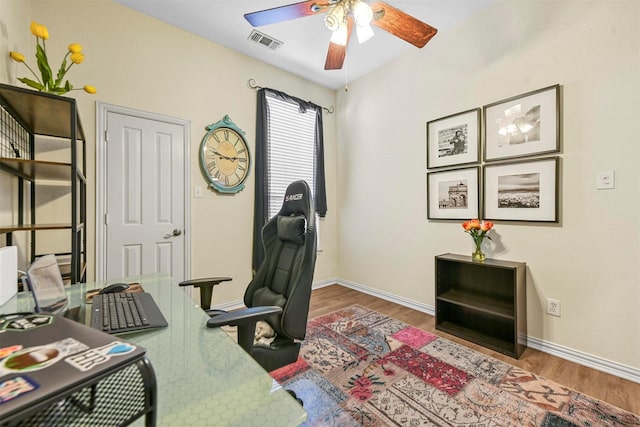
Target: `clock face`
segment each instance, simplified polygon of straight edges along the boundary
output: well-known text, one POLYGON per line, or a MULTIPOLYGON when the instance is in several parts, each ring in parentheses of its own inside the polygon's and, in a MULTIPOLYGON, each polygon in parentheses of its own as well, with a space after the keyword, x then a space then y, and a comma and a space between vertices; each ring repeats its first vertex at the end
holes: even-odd
POLYGON ((210 126, 210 130, 204 137, 201 148, 201 163, 205 173, 210 182, 212 187, 221 192, 234 193, 244 188, 244 182, 249 172, 250 158, 247 144, 240 131, 226 125, 218 126, 214 125, 210 126))

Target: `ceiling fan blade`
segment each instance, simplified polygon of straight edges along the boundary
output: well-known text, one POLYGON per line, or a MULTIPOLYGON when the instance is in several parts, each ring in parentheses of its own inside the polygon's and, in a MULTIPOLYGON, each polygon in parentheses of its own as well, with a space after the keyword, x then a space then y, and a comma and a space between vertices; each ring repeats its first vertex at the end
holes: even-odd
POLYGON ((341 69, 343 65, 346 54, 347 47, 343 46, 330 42, 328 50, 324 70, 334 70, 341 69))
POLYGON ((326 11, 326 6, 322 4, 318 4, 318 0, 309 0, 301 2, 273 8, 250 13, 244 14, 245 19, 254 27, 257 27, 289 20, 312 15, 326 11), (319 6, 318 8, 312 8, 313 4, 319 6))
POLYGON ((429 40, 437 34, 437 29, 383 2, 374 2, 370 5, 374 13, 374 20, 371 22, 378 27, 410 43, 419 48, 424 47, 429 40))
POLYGON ((337 70, 342 68, 346 55, 348 45, 353 27, 353 18, 348 18, 347 44, 344 46, 331 42, 330 42, 325 63, 325 70, 337 70))

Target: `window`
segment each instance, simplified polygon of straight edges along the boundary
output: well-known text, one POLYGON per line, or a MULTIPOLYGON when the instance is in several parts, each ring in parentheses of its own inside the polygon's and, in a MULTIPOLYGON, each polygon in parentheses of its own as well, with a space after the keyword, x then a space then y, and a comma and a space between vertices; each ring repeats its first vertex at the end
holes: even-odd
POLYGON ((300 111, 299 105, 276 98, 267 93, 267 100, 269 116, 267 127, 268 131, 268 152, 267 165, 269 205, 268 210, 268 218, 273 217, 280 210, 286 189, 291 182, 302 179, 306 181, 311 189, 314 201, 316 199, 315 188, 315 170, 316 158, 315 141, 316 111, 311 109, 300 111))
MULTIPOLYGON (((312 103, 304 101, 273 89, 261 88, 258 92, 256 127, 255 171, 256 182, 254 210, 254 242, 260 242, 262 228, 266 222, 278 212, 281 207, 287 186, 294 181, 303 179, 309 184, 314 200, 316 214, 321 217, 325 216, 327 209, 324 176, 324 164, 322 108, 312 103)), ((253 244, 253 268, 255 272, 264 258, 262 244, 253 244)))

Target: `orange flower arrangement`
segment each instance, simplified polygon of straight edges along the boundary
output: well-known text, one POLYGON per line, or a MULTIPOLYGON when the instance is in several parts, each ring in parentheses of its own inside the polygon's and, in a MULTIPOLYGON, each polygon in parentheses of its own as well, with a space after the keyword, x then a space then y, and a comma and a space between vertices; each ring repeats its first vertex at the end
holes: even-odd
POLYGON ((492 241, 492 238, 486 234, 495 226, 491 221, 481 221, 478 219, 471 219, 473 220, 466 221, 462 223, 462 227, 464 228, 465 232, 470 234, 475 244, 475 250, 472 254, 472 258, 477 261, 485 261, 485 256, 481 249, 481 244, 485 237, 492 241))

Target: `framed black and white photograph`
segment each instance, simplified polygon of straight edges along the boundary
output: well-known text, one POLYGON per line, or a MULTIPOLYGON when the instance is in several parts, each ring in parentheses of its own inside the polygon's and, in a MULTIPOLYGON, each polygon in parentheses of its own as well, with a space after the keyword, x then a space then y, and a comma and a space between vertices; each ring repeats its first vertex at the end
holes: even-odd
POLYGON ((480 108, 471 110, 441 118, 427 122, 427 169, 480 162, 480 108))
POLYGON ((431 172, 427 174, 427 196, 428 204, 427 215, 428 219, 461 219, 478 218, 479 208, 479 167, 472 167, 436 172, 431 172))
POLYGON ((484 166, 483 193, 484 201, 483 218, 493 220, 535 221, 558 222, 558 179, 559 161, 558 156, 536 160, 505 163, 484 166))
POLYGON ((484 160, 489 161, 523 157, 558 152, 560 148, 560 103, 559 84, 549 87, 513 97, 483 107, 484 127, 484 160))

